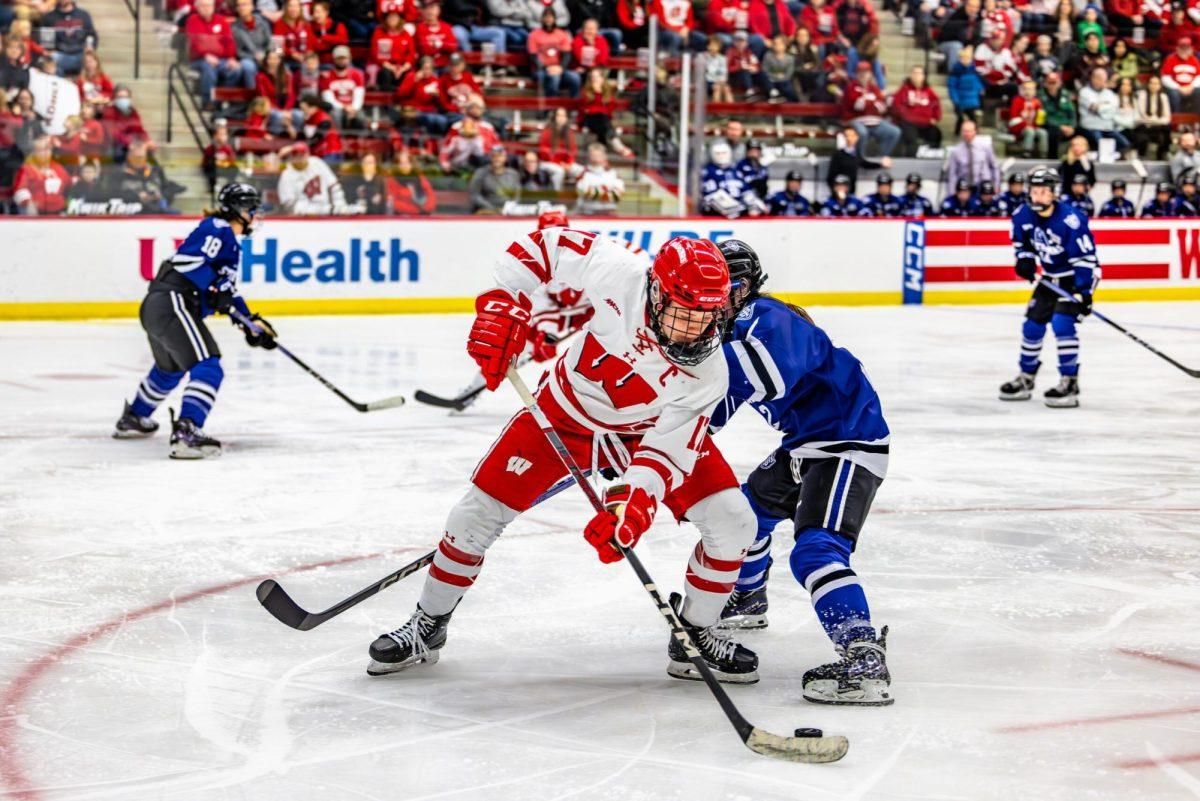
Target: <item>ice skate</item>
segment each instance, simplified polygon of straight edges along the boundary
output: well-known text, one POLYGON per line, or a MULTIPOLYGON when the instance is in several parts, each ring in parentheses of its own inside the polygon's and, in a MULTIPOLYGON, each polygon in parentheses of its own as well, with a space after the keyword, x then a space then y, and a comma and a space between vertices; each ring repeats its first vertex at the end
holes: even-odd
POLYGON ((169 456, 173 459, 190 460, 208 458, 220 456, 222 451, 221 442, 207 435, 188 418, 176 418, 171 409, 172 431, 169 456))
POLYGON ((139 417, 132 410, 131 406, 126 402, 121 416, 116 423, 112 436, 118 439, 124 439, 145 438, 153 435, 159 429, 159 424, 155 421, 148 417, 139 417))
POLYGON ((748 591, 734 590, 722 612, 720 626, 727 629, 759 629, 768 627, 768 622, 766 614, 768 607, 766 590, 765 586, 748 591))
POLYGON ((809 670, 803 676, 803 698, 814 703, 840 705, 885 706, 895 703, 890 691, 890 674, 886 665, 886 639, 888 630, 886 625, 881 631, 877 640, 861 640, 852 642, 843 649, 839 649, 841 659, 809 670))
POLYGON ((451 615, 429 616, 419 605, 406 624, 391 632, 380 636, 369 647, 371 661, 367 669, 368 675, 379 676, 401 671, 418 664, 433 664, 438 661, 441 649, 446 642, 448 625, 451 615))
MULTIPOLYGON (((680 611, 682 599, 678 593, 671 593, 670 602, 715 677, 723 683, 747 684, 756 683, 759 679, 757 671, 758 658, 755 653, 732 639, 728 633, 720 628, 720 624, 705 628, 693 626, 683 619, 680 611)), ((702 680, 701 676, 688 657, 679 641, 672 635, 669 644, 668 653, 670 660, 667 671, 672 677, 689 680, 702 680)))
POLYGON ((1063 376, 1057 386, 1051 388, 1044 393, 1044 401, 1046 406, 1053 408, 1074 408, 1079 406, 1079 389, 1077 376, 1063 376))
POLYGON ((1012 401, 1029 400, 1032 396, 1032 391, 1035 384, 1035 374, 1022 372, 1014 379, 1005 383, 1000 387, 999 400, 1012 401))

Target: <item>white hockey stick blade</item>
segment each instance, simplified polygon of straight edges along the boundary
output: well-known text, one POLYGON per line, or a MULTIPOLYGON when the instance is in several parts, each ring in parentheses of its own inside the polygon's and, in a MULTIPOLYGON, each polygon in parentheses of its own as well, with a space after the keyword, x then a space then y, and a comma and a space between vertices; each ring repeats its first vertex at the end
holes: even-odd
POLYGON ((401 395, 395 396, 372 402, 366 404, 367 411, 374 411, 397 407, 404 405, 406 401, 405 397, 401 395))
POLYGON ((818 737, 785 737, 767 732, 756 727, 744 742, 750 749, 762 755, 787 761, 806 763, 826 763, 838 761, 848 753, 849 743, 847 738, 839 735, 818 737))

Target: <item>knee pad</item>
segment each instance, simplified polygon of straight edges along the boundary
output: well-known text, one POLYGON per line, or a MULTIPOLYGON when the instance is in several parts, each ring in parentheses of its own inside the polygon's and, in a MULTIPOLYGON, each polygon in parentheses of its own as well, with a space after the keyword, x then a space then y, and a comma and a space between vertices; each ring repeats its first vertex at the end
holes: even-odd
POLYGON ((518 512, 503 504, 473 485, 450 513, 445 526, 446 533, 454 538, 452 543, 460 550, 475 555, 483 555, 510 522, 518 516, 518 512))
POLYGON ((211 357, 194 365, 189 371, 189 380, 208 384, 214 391, 220 388, 224 373, 218 357, 211 357))
POLYGON ((1045 324, 1036 322, 1027 318, 1023 324, 1022 333, 1024 338, 1035 341, 1044 338, 1045 332, 1045 324))
POLYGON ((687 518, 696 525, 702 535, 706 553, 718 559, 740 559, 754 542, 758 531, 758 520, 747 498, 740 489, 726 489, 704 498, 687 510, 687 518))
POLYGON ((1052 319, 1051 324, 1056 337, 1060 338, 1067 337, 1074 337, 1076 334, 1076 317, 1064 314, 1055 314, 1052 319))
POLYGON ((792 572, 798 582, 804 585, 809 575, 815 571, 830 564, 837 563, 849 566, 851 547, 850 541, 827 529, 812 527, 805 529, 797 536, 789 560, 792 572))

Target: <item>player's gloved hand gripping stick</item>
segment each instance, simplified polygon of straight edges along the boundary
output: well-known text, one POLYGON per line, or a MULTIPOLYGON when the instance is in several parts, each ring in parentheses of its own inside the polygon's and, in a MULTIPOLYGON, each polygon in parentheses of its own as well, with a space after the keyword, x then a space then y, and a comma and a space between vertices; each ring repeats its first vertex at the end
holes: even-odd
MULTIPOLYGON (((654 582, 633 550, 623 544, 623 539, 619 537, 604 541, 603 548, 612 548, 628 561, 686 653, 746 746, 757 753, 783 760, 810 763, 836 762, 848 752, 849 742, 844 736, 786 737, 770 733, 754 726, 745 719, 716 679, 691 639, 674 609, 663 599, 654 582)), ((584 491, 597 514, 606 512, 605 506, 578 466, 514 367, 510 365, 506 374, 540 429, 550 442, 578 486, 584 491)))
POLYGON ((367 412, 402 406, 405 402, 405 396, 398 395, 367 403, 362 403, 355 401, 276 340, 273 331, 263 327, 253 320, 244 316, 237 309, 230 307, 227 312, 247 334, 248 343, 253 338, 259 340, 259 346, 269 349, 276 349, 294 362, 340 398, 360 412, 367 412))
MULTIPOLYGON (((1163 353, 1100 312, 1089 307, 1090 314, 1124 334, 1130 339, 1182 371, 1194 378, 1200 378, 1200 369, 1190 368, 1163 353)), ((1041 277, 1038 282, 1065 298, 1075 301, 1079 300, 1056 284, 1041 277)))

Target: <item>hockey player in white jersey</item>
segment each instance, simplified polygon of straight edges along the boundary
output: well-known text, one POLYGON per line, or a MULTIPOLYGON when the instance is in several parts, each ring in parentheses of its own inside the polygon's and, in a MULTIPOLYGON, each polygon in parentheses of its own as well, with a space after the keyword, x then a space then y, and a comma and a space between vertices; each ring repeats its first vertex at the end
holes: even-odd
POLYGON ((301 216, 317 216, 352 213, 353 209, 346 204, 344 192, 331 168, 321 158, 311 157, 308 145, 302 142, 291 146, 289 166, 281 171, 278 186, 279 205, 283 213, 301 216))
MULTIPOLYGON (((677 238, 663 245, 651 269, 621 244, 589 232, 551 227, 513 241, 495 265, 495 287, 479 295, 467 347, 491 390, 499 386, 512 360, 524 350, 532 322, 530 294, 551 280, 583 293, 596 312, 556 362, 537 393, 538 402, 577 462, 587 470, 614 469, 623 479, 604 492, 605 510, 592 517, 583 534, 605 563, 622 559, 615 542, 631 548, 651 525, 660 504, 696 525, 701 536, 686 566, 684 601, 676 594, 670 599, 717 678, 738 684, 757 681, 757 656, 716 626, 758 525, 733 473, 707 432, 710 415, 729 387, 727 371, 719 352, 730 281, 724 257, 712 242, 677 238)), ((511 419, 475 470, 471 488, 450 513, 414 615, 403 625, 373 641, 368 674, 379 675, 438 660, 452 612, 480 574, 486 551, 509 524, 568 471, 529 413, 523 409, 511 419)), ((670 638, 668 674, 685 679, 699 678, 675 637, 670 638)))

